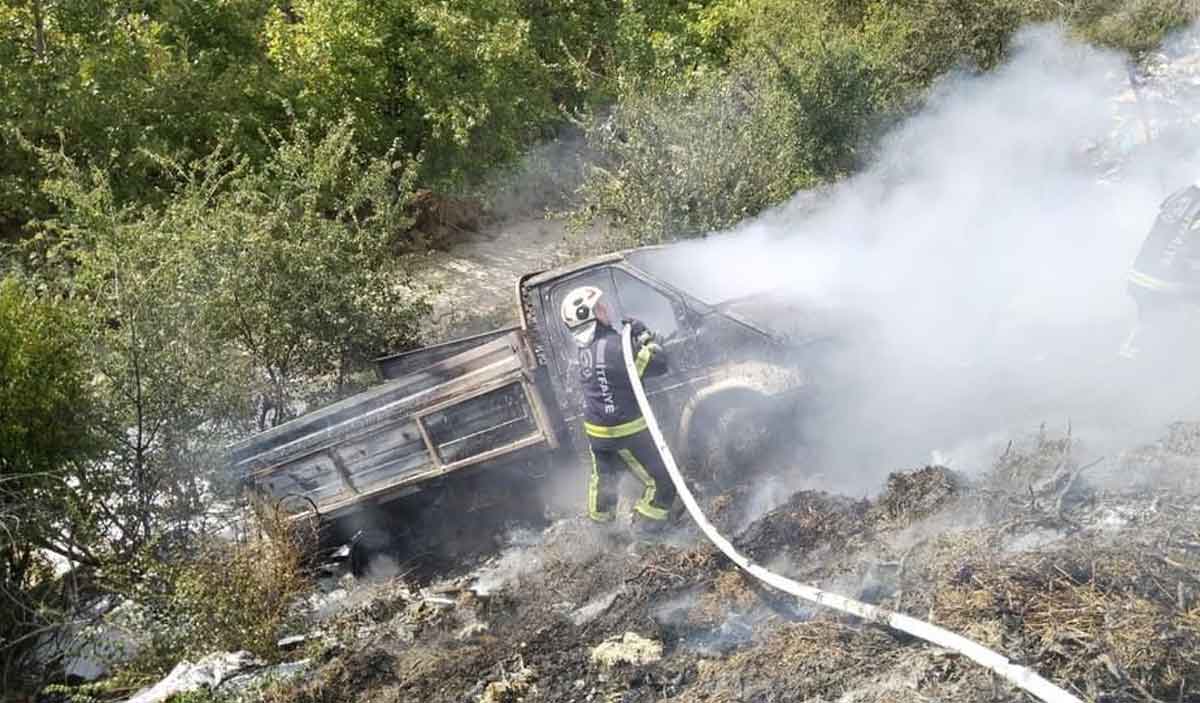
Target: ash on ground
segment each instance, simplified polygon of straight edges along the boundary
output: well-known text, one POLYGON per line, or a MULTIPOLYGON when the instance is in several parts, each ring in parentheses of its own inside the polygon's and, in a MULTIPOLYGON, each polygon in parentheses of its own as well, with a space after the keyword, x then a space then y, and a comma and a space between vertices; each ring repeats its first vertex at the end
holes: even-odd
MULTIPOLYGON (((1028 698, 968 660, 925 643, 769 592, 728 562, 686 522, 660 544, 629 547, 626 539, 577 518, 556 522, 540 535, 521 534, 493 556, 469 568, 416 578, 400 576, 360 586, 339 614, 322 623, 323 652, 307 651, 316 663, 305 676, 282 685, 278 693, 297 701, 828 701, 881 702, 918 700, 1021 701, 1028 698)), ((941 466, 894 473, 873 501, 802 490, 742 530, 733 541, 753 558, 787 575, 935 622, 979 641, 1090 701, 1200 701, 1200 444, 1197 426, 1176 424, 1162 441, 1098 462, 1069 438, 1040 438, 1005 451, 988 474, 967 478, 941 466)), ((736 495, 709 497, 708 509, 738 511, 736 495)))

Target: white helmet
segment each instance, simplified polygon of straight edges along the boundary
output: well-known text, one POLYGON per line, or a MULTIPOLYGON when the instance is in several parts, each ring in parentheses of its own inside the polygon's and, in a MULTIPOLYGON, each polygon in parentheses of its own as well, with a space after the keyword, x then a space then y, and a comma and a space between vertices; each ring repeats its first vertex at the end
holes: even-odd
POLYGON ((560 310, 562 321, 570 330, 577 344, 581 347, 585 347, 589 345, 594 337, 597 323, 595 310, 603 294, 602 290, 593 286, 583 286, 573 290, 563 299, 560 310))

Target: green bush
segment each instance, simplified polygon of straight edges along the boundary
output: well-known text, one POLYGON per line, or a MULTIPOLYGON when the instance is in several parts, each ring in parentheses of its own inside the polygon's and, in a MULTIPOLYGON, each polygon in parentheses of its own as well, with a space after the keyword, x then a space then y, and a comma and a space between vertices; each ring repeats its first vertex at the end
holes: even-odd
POLYGON ((64 598, 46 550, 83 561, 92 556, 91 548, 98 537, 87 520, 95 507, 73 502, 74 488, 81 476, 81 465, 98 454, 104 444, 94 429, 93 404, 85 360, 79 349, 80 328, 65 305, 38 295, 12 274, 0 280, 0 595, 6 604, 0 611, 0 688, 10 689, 9 673, 34 674, 36 666, 17 666, 30 654, 40 634, 60 616, 64 598))
POLYGON ((1062 21, 1087 40, 1137 53, 1158 44, 1168 32, 1196 16, 1197 4, 1150 0, 1110 0, 1063 3, 1046 0, 925 0, 835 2, 831 0, 717 0, 680 10, 669 40, 651 30, 645 15, 633 12, 622 15, 617 27, 633 26, 652 39, 630 43, 619 68, 615 103, 584 121, 592 163, 572 215, 578 225, 598 219, 614 225, 608 241, 586 243, 584 249, 618 248, 666 241, 722 229, 783 201, 799 189, 835 180, 857 170, 886 126, 919 108, 929 86, 949 71, 986 72, 1004 60, 1014 33, 1031 22, 1062 21))
POLYGON ((177 544, 158 543, 144 550, 130 563, 108 569, 107 579, 130 596, 141 610, 142 627, 135 635, 142 645, 135 659, 123 671, 124 677, 160 677, 181 660, 192 660, 213 653, 246 650, 270 662, 280 658, 277 642, 293 615, 297 599, 311 587, 302 565, 314 546, 309 535, 268 510, 258 512, 249 525, 253 536, 243 541, 231 542, 205 536, 177 544))
POLYGON ((608 113, 595 114, 585 126, 590 148, 598 156, 580 191, 580 204, 573 214, 578 223, 600 218, 615 224, 613 240, 597 244, 601 247, 636 246, 703 234, 732 225, 790 197, 797 190, 847 174, 856 167, 879 112, 878 75, 853 35, 823 32, 833 24, 820 24, 792 34, 789 43, 750 44, 729 67, 696 69, 668 91, 628 92, 608 113))
POLYGON ((1156 47, 1171 33, 1200 17, 1200 4, 1192 0, 1077 0, 1065 4, 1063 11, 1065 17, 1084 39, 1097 44, 1124 50, 1138 55, 1156 47))
POLYGON ((402 235, 412 222, 405 209, 411 200, 416 164, 403 161, 398 146, 380 157, 369 157, 360 152, 352 119, 344 119, 329 129, 314 130, 302 122, 270 138, 275 152, 261 165, 216 157, 199 165, 166 215, 166 225, 190 252, 194 262, 185 273, 186 285, 204 294, 204 323, 216 340, 242 352, 253 374, 244 381, 256 390, 259 428, 283 422, 294 414, 298 402, 322 402, 353 390, 352 376, 379 355, 411 347, 415 343, 418 318, 429 308, 421 293, 406 286, 405 268, 410 247, 402 235))
POLYGON ((1040 0, 934 0, 927 2, 905 0, 901 2, 873 2, 867 9, 863 17, 862 34, 875 65, 888 77, 889 96, 896 105, 909 102, 940 76, 956 67, 971 71, 987 71, 1003 61, 1012 35, 1027 22, 1052 20, 1055 15, 1045 7, 1051 4, 1040 0))
POLYGON ((299 87, 293 101, 300 110, 313 109, 329 120, 349 110, 357 118, 362 146, 382 150, 396 139, 412 150, 407 157, 421 155, 420 168, 425 185, 453 185, 513 158, 560 119, 553 98, 549 67, 536 51, 531 23, 517 0, 475 0, 433 4, 422 0, 298 0, 271 12, 264 27, 267 54, 274 65, 299 87))
POLYGON ((154 161, 142 157, 142 150, 168 154, 182 162, 197 158, 223 142, 236 142, 243 151, 265 152, 258 138, 261 129, 286 122, 283 97, 293 90, 266 59, 257 39, 269 3, 262 0, 229 0, 222 2, 117 3, 89 1, 63 2, 0 0, 0 145, 0 222, 14 228, 51 211, 37 184, 45 175, 36 159, 9 133, 15 129, 41 147, 59 147, 79 162, 111 171, 115 193, 121 201, 151 202, 160 198, 163 175, 154 161))
POLYGON ((41 223, 31 244, 39 273, 66 296, 78 300, 91 323, 89 345, 102 395, 112 401, 106 415, 129 428, 145 423, 159 428, 156 441, 128 447, 137 460, 155 457, 174 437, 184 444, 195 432, 267 427, 290 418, 303 403, 326 400, 348 389, 353 374, 379 354, 413 345, 417 319, 427 307, 423 297, 405 286, 402 232, 412 223, 405 210, 411 196, 415 164, 402 162, 397 149, 377 158, 360 153, 352 119, 328 126, 298 119, 288 131, 263 136, 273 152, 261 162, 224 147, 185 165, 157 157, 172 180, 165 206, 122 206, 106 171, 82 168, 61 153, 41 151, 45 169, 54 177, 43 186, 61 215, 41 223))
MULTIPOLYGON (((100 574, 99 588, 126 595, 170 593, 200 606, 202 591, 229 587, 222 595, 245 612, 186 617, 187 607, 158 608, 201 646, 238 639, 261 651, 280 603, 288 591, 287 569, 255 571, 281 562, 269 553, 204 541, 200 519, 227 481, 223 447, 236 437, 286 420, 310 402, 323 402, 350 389, 354 375, 380 353, 411 345, 424 301, 406 288, 401 250, 413 169, 394 154, 373 159, 358 152, 352 121, 321 128, 298 122, 290 131, 263 136, 274 151, 264 162, 224 149, 183 165, 161 158, 163 172, 172 174, 171 192, 162 205, 122 205, 106 170, 82 167, 61 152, 36 150, 50 178, 42 186, 57 210, 9 260, 27 270, 29 287, 6 281, 0 291, 0 573, 9 597, 49 604, 55 586, 41 548, 72 558, 88 574, 100 574), (172 545, 193 544, 196 551, 181 562, 172 545), (227 575, 230 563, 251 583, 227 575)), ((25 633, 70 617, 71 601, 59 600, 53 607, 0 611, 7 646, 25 633)))
POLYGON ((39 487, 69 463, 87 455, 97 444, 90 434, 90 413, 91 403, 83 357, 79 351, 80 331, 78 323, 63 305, 40 299, 13 275, 0 279, 0 499, 11 494, 17 482, 28 480, 39 487))
POLYGON ((279 659, 276 643, 293 613, 296 599, 310 586, 301 567, 312 544, 287 524, 273 517, 257 522, 257 535, 239 543, 203 538, 186 544, 186 551, 174 551, 166 561, 156 554, 153 563, 141 564, 133 598, 152 615, 144 633, 151 635, 148 645, 132 666, 133 671, 163 674, 181 660, 222 651, 247 650, 268 661, 279 659))

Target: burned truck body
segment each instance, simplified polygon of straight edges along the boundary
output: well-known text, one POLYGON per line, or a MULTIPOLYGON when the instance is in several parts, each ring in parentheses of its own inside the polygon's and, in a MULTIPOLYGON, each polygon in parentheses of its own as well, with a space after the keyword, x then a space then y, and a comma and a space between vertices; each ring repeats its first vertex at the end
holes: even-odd
POLYGON ((617 317, 640 319, 658 334, 671 359, 670 372, 647 382, 648 395, 683 460, 716 476, 728 464, 746 465, 762 452, 772 424, 789 420, 815 389, 815 348, 828 337, 818 332, 782 334, 757 324, 744 310, 767 304, 774 319, 802 321, 808 318, 781 302, 755 301, 706 302, 656 274, 654 263, 672 255, 669 246, 645 248, 599 257, 569 267, 524 276, 516 283, 520 325, 379 360, 380 385, 249 438, 230 447, 231 464, 243 481, 295 516, 318 517, 341 540, 363 529, 363 515, 382 504, 437 490, 474 476, 529 466, 560 470, 587 447, 579 431, 581 402, 576 367, 577 347, 557 316, 563 296, 580 284, 600 287, 617 317))

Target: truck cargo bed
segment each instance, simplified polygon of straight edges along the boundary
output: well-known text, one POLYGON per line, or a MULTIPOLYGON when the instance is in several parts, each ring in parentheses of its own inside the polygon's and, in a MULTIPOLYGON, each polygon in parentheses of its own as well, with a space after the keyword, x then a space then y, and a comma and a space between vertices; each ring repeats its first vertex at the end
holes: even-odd
POLYGON ((507 456, 536 445, 556 446, 556 439, 530 373, 531 360, 519 331, 511 331, 359 394, 261 433, 230 448, 233 468, 245 480, 294 511, 305 511, 315 505, 322 517, 332 518, 363 503, 398 497, 424 481, 458 469, 507 456))

